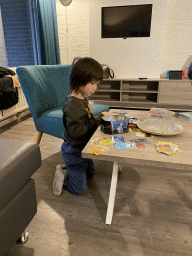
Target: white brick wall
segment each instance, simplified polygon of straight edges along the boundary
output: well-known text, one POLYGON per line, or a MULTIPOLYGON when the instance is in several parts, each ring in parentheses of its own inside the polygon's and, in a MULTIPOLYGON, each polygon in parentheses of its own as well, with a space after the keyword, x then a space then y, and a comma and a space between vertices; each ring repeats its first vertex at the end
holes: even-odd
POLYGON ((179 70, 187 68, 192 61, 192 0, 182 0, 184 1, 176 0, 169 0, 167 10, 165 23, 165 27, 163 39, 163 52, 161 66, 161 74, 169 70, 179 70))
MULTIPOLYGON (((192 61, 192 0, 167 0, 167 9, 165 21, 165 28, 163 34, 163 52, 161 58, 160 74, 165 74, 167 70, 175 70, 186 68, 192 61)), ((59 0, 56 0, 57 8, 58 22, 59 38, 61 57, 61 63, 64 64, 68 63, 70 64, 75 56, 89 56, 89 0, 73 0, 71 4, 67 7, 62 6, 59 0), (67 9, 68 29, 68 43, 66 36, 66 11, 67 9), (67 44, 68 46, 68 61, 67 58, 67 44)), ((129 4, 128 0, 125 4, 129 4)))
POLYGON ((61 64, 69 64, 73 61, 74 57, 80 56, 81 57, 89 55, 89 9, 88 0, 73 0, 71 4, 68 7, 61 5, 60 0, 56 0, 57 14, 58 26, 59 38, 60 52, 61 60, 61 64), (67 31, 68 28, 68 33, 67 31))

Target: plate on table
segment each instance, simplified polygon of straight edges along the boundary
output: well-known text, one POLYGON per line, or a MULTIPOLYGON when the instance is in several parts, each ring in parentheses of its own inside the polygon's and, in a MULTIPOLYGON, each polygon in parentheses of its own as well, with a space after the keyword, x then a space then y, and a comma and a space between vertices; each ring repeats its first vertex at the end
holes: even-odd
POLYGON ((154 135, 171 136, 179 134, 183 132, 184 130, 184 129, 180 124, 176 123, 174 123, 174 129, 172 131, 168 132, 163 132, 152 129, 149 128, 148 121, 144 120, 143 121, 139 121, 137 125, 139 129, 140 128, 143 131, 147 133, 153 134, 154 135))

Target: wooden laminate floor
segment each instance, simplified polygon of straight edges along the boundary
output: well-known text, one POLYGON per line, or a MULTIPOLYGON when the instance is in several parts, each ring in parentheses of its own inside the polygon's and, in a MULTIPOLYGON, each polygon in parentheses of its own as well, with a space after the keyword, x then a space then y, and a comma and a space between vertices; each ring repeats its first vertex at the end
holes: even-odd
MULTIPOLYGON (((123 172, 119 175, 114 214, 112 225, 105 225, 105 219, 111 178, 112 166, 112 162, 94 161, 96 173, 93 179, 88 182, 88 190, 83 196, 76 196, 66 191, 59 197, 54 197, 52 193, 52 183, 56 165, 64 162, 63 161, 60 151, 62 140, 44 134, 40 145, 43 162, 41 167, 33 176, 36 183, 36 187, 38 206, 38 212, 26 230, 31 234, 28 242, 24 245, 15 245, 6 256, 102 256, 188 256, 192 255, 192 175, 189 173, 179 174, 181 173, 151 170, 140 168, 131 168, 128 166, 123 166, 123 172)), ((37 133, 32 119, 29 115, 18 124, 13 124, 0 128, 0 138, 18 139, 26 141, 35 142, 37 133)))

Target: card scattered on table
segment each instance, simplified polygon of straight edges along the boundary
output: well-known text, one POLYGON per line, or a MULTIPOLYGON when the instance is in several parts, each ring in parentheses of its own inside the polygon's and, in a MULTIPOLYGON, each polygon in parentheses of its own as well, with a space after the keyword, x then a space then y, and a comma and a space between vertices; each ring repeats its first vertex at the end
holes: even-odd
POLYGON ((136 148, 136 147, 135 143, 129 143, 121 142, 117 142, 116 145, 117 148, 120 149, 127 149, 136 148))
POLYGON ((94 144, 99 144, 108 145, 113 143, 113 141, 111 139, 104 136, 103 137, 96 139, 92 140, 91 138, 91 143, 94 144))
POLYGON ((120 136, 121 137, 117 136, 113 136, 112 139, 113 141, 118 142, 125 142, 124 137, 120 136))
POLYGON ((142 137, 146 137, 145 136, 146 133, 142 131, 142 130, 138 128, 136 134, 136 136, 142 137))
POLYGON ((153 138, 154 136, 152 134, 144 132, 139 128, 136 129, 137 133, 136 131, 136 136, 143 137, 149 137, 153 138))
POLYGON ((103 145, 100 145, 96 146, 88 150, 88 152, 90 152, 96 155, 98 155, 110 149, 109 147, 103 145))
POLYGON ((150 141, 144 138, 139 138, 141 139, 135 139, 129 140, 132 142, 138 144, 147 144, 152 143, 150 141))
POLYGON ((136 144, 136 148, 139 149, 145 149, 145 144, 136 144))
POLYGON ((158 142, 157 144, 156 142, 157 151, 160 151, 158 152, 163 153, 169 155, 173 155, 177 152, 181 152, 183 151, 179 149, 178 145, 174 144, 170 142, 158 142))

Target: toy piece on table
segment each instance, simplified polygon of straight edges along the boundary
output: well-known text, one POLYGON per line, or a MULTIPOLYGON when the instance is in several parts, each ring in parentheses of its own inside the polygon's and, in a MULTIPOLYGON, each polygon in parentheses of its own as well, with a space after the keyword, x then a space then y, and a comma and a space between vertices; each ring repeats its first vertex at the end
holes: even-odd
POLYGON ((161 142, 156 143, 156 148, 157 146, 156 150, 161 153, 163 153, 169 155, 173 155, 177 152, 181 152, 183 151, 179 149, 178 145, 174 144, 170 142, 163 142, 159 141, 161 142))
POLYGON ((88 150, 88 152, 90 152, 96 155, 98 155, 104 152, 109 150, 110 148, 106 146, 102 145, 97 145, 99 146, 96 146, 88 150))

